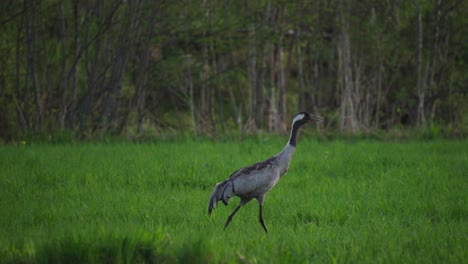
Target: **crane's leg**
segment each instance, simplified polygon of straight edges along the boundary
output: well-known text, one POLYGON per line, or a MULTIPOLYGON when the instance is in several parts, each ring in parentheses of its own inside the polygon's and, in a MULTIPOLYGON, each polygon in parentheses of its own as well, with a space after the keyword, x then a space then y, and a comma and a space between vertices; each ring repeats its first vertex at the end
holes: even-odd
POLYGON ((240 208, 242 206, 242 202, 241 204, 239 204, 233 212, 229 216, 225 224, 224 229, 225 230, 231 221, 233 217, 240 208))
POLYGON ((268 233, 268 231, 264 223, 263 217, 262 214, 262 204, 260 204, 259 207, 259 220, 266 233, 268 233))

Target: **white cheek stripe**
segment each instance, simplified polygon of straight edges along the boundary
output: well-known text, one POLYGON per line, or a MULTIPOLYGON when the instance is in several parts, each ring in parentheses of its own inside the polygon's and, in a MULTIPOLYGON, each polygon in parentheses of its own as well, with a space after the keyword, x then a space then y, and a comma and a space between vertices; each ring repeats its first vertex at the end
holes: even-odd
POLYGON ((304 114, 300 114, 298 115, 294 118, 292 123, 296 123, 295 122, 303 119, 304 118, 304 114))

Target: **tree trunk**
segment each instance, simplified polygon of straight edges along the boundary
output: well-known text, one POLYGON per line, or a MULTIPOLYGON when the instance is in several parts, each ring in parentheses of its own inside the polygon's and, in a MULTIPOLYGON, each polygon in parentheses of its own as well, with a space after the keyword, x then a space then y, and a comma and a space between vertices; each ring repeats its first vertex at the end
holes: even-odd
POLYGON ((278 103, 276 97, 276 93, 277 87, 276 89, 277 81, 276 83, 277 75, 277 64, 278 48, 275 44, 270 55, 270 82, 269 101, 268 99, 269 107, 269 125, 268 130, 271 132, 278 132, 279 128, 278 123, 278 103))
POLYGON ((39 87, 38 82, 36 68, 37 53, 36 52, 36 11, 39 7, 35 0, 31 1, 25 0, 24 3, 25 17, 25 21, 26 43, 27 44, 26 51, 27 62, 26 87, 30 85, 33 91, 34 95, 35 108, 34 117, 34 124, 33 128, 35 132, 39 132, 41 130, 42 118, 42 99, 40 85, 39 87))
POLYGON ((233 118, 238 128, 240 135, 242 136, 244 132, 242 123, 241 114, 239 111, 239 107, 237 105, 232 86, 228 82, 227 86, 228 91, 230 100, 230 104, 232 109, 233 118))
MULTIPOLYGON (((84 31, 83 43, 91 43, 94 51, 91 57, 89 48, 84 51, 84 62, 86 74, 86 91, 80 108, 79 119, 80 131, 84 132, 92 130, 98 126, 93 123, 93 111, 95 107, 94 103, 96 100, 96 87, 101 87, 103 78, 100 77, 99 72, 105 70, 101 68, 101 60, 103 35, 97 32, 95 38, 89 38, 91 27, 87 26, 84 31)), ((96 1, 92 12, 99 23, 104 22, 103 13, 104 6, 103 1, 96 1)), ((92 17, 87 14, 87 21, 91 24, 92 17)), ((103 31, 100 27, 97 31, 103 31)), ((95 33, 92 30, 91 33, 95 33)))
POLYGON ((420 128, 424 128, 426 124, 425 114, 424 109, 425 93, 426 89, 422 66, 423 62, 422 60, 423 54, 423 33, 422 14, 422 10, 421 3, 422 2, 418 1, 417 6, 417 10, 418 14, 417 19, 417 32, 416 36, 417 46, 416 54, 417 60, 417 92, 418 96, 417 119, 417 123, 420 128))
MULTIPOLYGON (((257 88, 258 83, 257 78, 257 67, 255 43, 255 26, 251 25, 248 32, 248 39, 249 37, 248 48, 247 69, 249 81, 250 88, 249 105, 249 114, 248 112, 249 117, 255 117, 255 104, 257 101, 258 94, 257 93, 258 89, 257 88)), ((257 126, 257 124, 254 125, 257 126)))
POLYGON ((58 120, 59 125, 61 129, 64 129, 65 124, 65 120, 67 112, 67 65, 66 42, 66 20, 63 9, 63 2, 60 2, 57 6, 60 18, 60 40, 61 62, 61 66, 60 91, 61 95, 59 115, 58 120))
POLYGON ((256 92, 255 115, 255 123, 257 128, 263 128, 264 122, 264 104, 265 106, 264 98, 264 94, 265 78, 266 72, 267 56, 265 56, 265 51, 261 50, 260 53, 258 61, 262 64, 257 68, 259 72, 256 85, 256 92))
MULTIPOLYGON (((23 86, 26 88, 22 90, 21 77, 22 73, 21 72, 21 53, 23 41, 22 40, 22 33, 25 26, 26 14, 24 14, 19 21, 17 26, 16 45, 16 50, 15 73, 15 92, 13 92, 13 99, 15 103, 15 107, 17 115, 17 121, 19 125, 20 129, 23 134, 30 128, 29 119, 27 109, 26 111, 24 107, 28 105, 28 98, 29 96, 27 86, 23 86), (17 98, 16 94, 24 96, 21 98, 17 98)), ((25 9, 26 0, 23 7, 25 9)))
POLYGON ((189 95, 189 104, 192 127, 196 135, 200 134, 199 133, 199 131, 198 122, 196 116, 194 92, 193 82, 192 71, 192 59, 190 55, 186 55, 187 66, 186 81, 188 87, 189 95))
POLYGON ((278 98, 278 102, 276 122, 276 126, 275 133, 284 133, 286 130, 284 121, 286 109, 286 76, 285 69, 283 61, 283 55, 282 40, 280 40, 278 46, 278 52, 276 57, 277 69, 277 76, 278 98))
MULTIPOLYGON (((77 66, 76 68, 77 63, 73 63, 72 67, 70 70, 70 75, 72 90, 68 123, 67 128, 74 130, 75 127, 78 96, 78 87, 77 66)), ((75 57, 79 57, 80 53, 78 40, 79 36, 79 25, 80 27, 79 18, 79 11, 78 2, 79 1, 75 0, 72 2, 73 6, 73 44, 72 46, 75 57)))
POLYGON ((304 107, 305 107, 304 100, 304 89, 305 91, 304 74, 303 57, 301 48, 300 33, 299 28, 296 33, 296 37, 299 39, 296 42, 296 56, 297 60, 298 80, 298 90, 297 101, 298 111, 303 111, 304 107))
POLYGON ((348 13, 347 3, 340 2, 340 34, 338 46, 338 61, 339 67, 338 82, 341 92, 340 115, 339 129, 342 131, 349 131, 353 133, 357 132, 359 128, 358 125, 353 97, 353 92, 354 88, 352 72, 351 57, 348 23, 347 19, 348 13))
POLYGON ((109 131, 116 132, 118 120, 117 111, 120 105, 120 94, 122 87, 122 80, 125 70, 136 36, 138 28, 139 6, 139 2, 131 2, 130 0, 125 8, 125 15, 123 15, 124 22, 122 22, 122 27, 120 30, 118 39, 114 42, 116 51, 112 60, 111 69, 111 74, 108 82, 106 86, 106 94, 101 117, 101 135, 109 131))

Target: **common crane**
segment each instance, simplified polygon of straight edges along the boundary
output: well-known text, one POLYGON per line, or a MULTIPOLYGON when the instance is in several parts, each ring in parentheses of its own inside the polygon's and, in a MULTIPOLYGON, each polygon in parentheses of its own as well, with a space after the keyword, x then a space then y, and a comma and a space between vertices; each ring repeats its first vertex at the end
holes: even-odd
POLYGON ((289 139, 285 147, 276 155, 268 159, 240 169, 231 174, 227 180, 217 183, 209 201, 208 214, 210 215, 216 204, 221 201, 228 206, 229 199, 235 196, 241 197, 240 203, 229 216, 223 228, 226 229, 233 217, 241 207, 253 199, 257 200, 259 204, 259 221, 266 233, 268 232, 263 219, 262 213, 262 209, 265 196, 275 185, 279 180, 287 171, 294 152, 296 147, 296 140, 298 131, 301 126, 312 121, 322 121, 322 117, 310 115, 308 112, 300 112, 294 117, 290 134, 289 139))

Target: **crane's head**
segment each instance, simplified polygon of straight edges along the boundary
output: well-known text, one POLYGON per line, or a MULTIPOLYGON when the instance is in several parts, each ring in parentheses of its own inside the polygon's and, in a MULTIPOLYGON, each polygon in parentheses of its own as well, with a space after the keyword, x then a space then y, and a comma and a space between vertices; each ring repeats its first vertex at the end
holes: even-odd
POLYGON ((290 138, 288 142, 289 145, 296 146, 296 135, 300 127, 305 124, 308 123, 315 121, 322 121, 323 119, 322 117, 315 115, 310 115, 309 113, 305 112, 299 112, 294 118, 292 124, 292 128, 290 138))
POLYGON ((293 126, 295 126, 299 127, 307 123, 309 123, 315 121, 321 122, 324 119, 320 116, 316 115, 310 115, 309 113, 305 112, 301 112, 297 114, 296 114, 292 122, 293 126))

